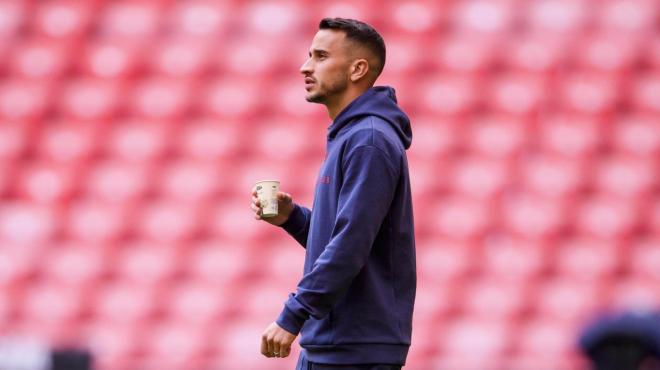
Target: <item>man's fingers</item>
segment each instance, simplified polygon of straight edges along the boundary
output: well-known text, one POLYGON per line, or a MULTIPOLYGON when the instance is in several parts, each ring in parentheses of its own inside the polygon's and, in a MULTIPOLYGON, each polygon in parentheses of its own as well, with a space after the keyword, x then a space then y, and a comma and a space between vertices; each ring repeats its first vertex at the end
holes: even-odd
POLYGON ((282 350, 281 344, 278 340, 274 340, 273 343, 273 353, 274 357, 282 357, 282 353, 281 348, 282 350))
POLYGON ((269 335, 267 338, 268 357, 273 357, 275 356, 274 353, 275 352, 274 347, 274 339, 273 337, 269 335))
POLYGON ((290 194, 282 192, 278 192, 277 196, 278 198, 278 200, 288 203, 292 201, 292 198, 290 194))
POLYGON ((281 348, 280 358, 286 358, 290 354, 291 346, 284 346, 284 344, 281 348))
POLYGON ((269 357, 268 348, 266 337, 265 335, 262 335, 261 342, 261 352, 264 356, 269 357))

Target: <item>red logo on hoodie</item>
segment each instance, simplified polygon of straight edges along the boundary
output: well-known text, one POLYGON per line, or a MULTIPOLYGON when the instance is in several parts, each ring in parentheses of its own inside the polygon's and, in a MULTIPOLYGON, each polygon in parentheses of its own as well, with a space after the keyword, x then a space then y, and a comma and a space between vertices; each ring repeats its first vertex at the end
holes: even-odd
POLYGON ((328 176, 321 176, 319 179, 319 183, 322 184, 330 184, 330 182, 331 178, 328 176))

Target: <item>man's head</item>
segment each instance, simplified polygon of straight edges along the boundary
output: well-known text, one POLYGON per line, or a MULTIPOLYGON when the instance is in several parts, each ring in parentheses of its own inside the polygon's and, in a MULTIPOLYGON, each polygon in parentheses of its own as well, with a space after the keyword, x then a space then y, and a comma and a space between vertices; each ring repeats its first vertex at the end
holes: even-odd
POLYGON ((365 90, 372 86, 382 71, 385 63, 386 52, 384 41, 374 28, 367 24, 356 20, 339 18, 324 18, 319 25, 319 30, 313 40, 308 59, 301 68, 301 72, 305 77, 305 85, 308 101, 326 104, 345 94, 348 89, 355 88, 359 90, 365 90))

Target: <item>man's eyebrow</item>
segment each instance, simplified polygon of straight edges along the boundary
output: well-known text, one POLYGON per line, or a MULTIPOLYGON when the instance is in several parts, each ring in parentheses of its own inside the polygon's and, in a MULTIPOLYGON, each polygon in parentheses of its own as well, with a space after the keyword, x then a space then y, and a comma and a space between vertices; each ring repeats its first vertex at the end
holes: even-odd
POLYGON ((309 53, 310 57, 312 54, 312 53, 317 54, 328 54, 330 53, 326 50, 322 49, 312 49, 309 53))

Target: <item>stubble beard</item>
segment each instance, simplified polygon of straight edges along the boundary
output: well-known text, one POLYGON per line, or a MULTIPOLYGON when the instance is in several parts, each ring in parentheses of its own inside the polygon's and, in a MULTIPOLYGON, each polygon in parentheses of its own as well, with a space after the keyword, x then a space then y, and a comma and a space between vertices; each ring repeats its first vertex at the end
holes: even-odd
POLYGON ((339 78, 334 81, 325 88, 324 89, 324 85, 320 84, 317 86, 319 87, 318 91, 306 96, 306 101, 313 103, 327 104, 330 98, 334 96, 341 95, 347 88, 348 83, 345 78, 339 78))

